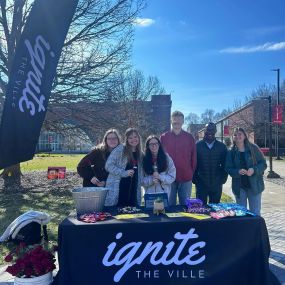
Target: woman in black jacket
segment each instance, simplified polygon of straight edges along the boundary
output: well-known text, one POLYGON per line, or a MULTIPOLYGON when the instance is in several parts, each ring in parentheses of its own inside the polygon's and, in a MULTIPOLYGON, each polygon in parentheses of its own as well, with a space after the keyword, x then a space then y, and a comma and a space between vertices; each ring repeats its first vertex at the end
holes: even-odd
POLYGON ((95 149, 85 156, 79 163, 77 167, 77 171, 79 175, 83 178, 83 187, 104 187, 109 173, 105 169, 105 164, 109 155, 110 155, 111 151, 121 143, 119 134, 116 129, 109 129, 105 134, 102 143, 94 148, 95 149))

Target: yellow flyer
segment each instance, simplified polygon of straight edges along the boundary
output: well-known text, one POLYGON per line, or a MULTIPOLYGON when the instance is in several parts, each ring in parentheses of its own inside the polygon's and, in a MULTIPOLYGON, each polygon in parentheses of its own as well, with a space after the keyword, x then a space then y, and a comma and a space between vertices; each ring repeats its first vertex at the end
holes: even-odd
POLYGON ((119 219, 127 219, 142 218, 149 217, 149 215, 148 214, 140 213, 135 213, 133 214, 121 214, 114 216, 114 218, 119 219))
POLYGON ((188 217, 201 220, 206 219, 212 218, 210 216, 202 214, 198 214, 192 213, 183 212, 182 214, 181 212, 182 216, 187 217, 188 217))
POLYGON ((170 218, 184 217, 183 213, 182 212, 178 212, 176 213, 166 213, 166 215, 170 218))
POLYGON ((210 216, 202 214, 198 214, 183 212, 179 212, 175 213, 166 213, 166 215, 170 218, 184 217, 188 217, 201 220, 203 219, 207 219, 211 217, 210 216))

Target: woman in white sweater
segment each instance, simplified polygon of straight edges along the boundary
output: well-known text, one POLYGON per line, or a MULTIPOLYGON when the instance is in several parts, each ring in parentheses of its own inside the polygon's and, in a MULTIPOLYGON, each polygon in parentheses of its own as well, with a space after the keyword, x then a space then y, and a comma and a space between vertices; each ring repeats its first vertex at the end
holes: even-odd
POLYGON ((109 156, 105 166, 105 168, 109 173, 106 183, 106 186, 109 190, 106 197, 105 206, 118 206, 122 207, 129 206, 136 206, 141 204, 141 161, 142 159, 141 142, 140 136, 137 130, 133 128, 128 128, 125 133, 125 143, 116 147, 109 156))
POLYGON ((176 169, 174 165, 173 161, 169 155, 164 151, 160 141, 158 137, 152 135, 147 138, 145 146, 145 155, 143 159, 143 172, 142 185, 144 188, 146 193, 151 193, 166 192, 169 198, 170 191, 172 182, 174 182, 176 177, 176 169))

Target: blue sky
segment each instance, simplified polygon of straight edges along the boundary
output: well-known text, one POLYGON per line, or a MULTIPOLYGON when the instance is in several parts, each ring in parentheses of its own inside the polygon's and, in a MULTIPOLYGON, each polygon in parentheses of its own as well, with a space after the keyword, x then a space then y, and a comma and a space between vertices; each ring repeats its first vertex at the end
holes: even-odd
POLYGON ((276 84, 277 74, 270 69, 280 68, 281 81, 285 78, 285 0, 148 0, 148 6, 141 14, 135 29, 135 36, 132 60, 135 68, 143 71, 146 76, 151 75, 157 76, 167 92, 172 94, 172 109, 183 111, 186 115, 190 112, 201 114, 205 109, 210 108, 218 112, 227 107, 232 107, 236 100, 241 100, 259 86, 265 84, 276 84))

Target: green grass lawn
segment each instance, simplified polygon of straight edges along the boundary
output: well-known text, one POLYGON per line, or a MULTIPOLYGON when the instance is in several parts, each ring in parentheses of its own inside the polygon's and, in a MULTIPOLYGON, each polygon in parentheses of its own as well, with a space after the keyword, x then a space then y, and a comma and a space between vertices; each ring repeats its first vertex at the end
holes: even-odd
MULTIPOLYGON (((31 209, 44 212, 50 214, 52 218, 48 225, 48 234, 49 238, 53 243, 57 243, 57 231, 58 225, 70 212, 74 207, 74 203, 69 190, 63 191, 58 191, 58 189, 48 191, 35 193, 31 192, 23 193, 13 193, 5 194, 0 192, 0 233, 2 234, 8 225, 17 217, 23 213, 31 209)), ((0 255, 2 258, 0 258, 0 264, 4 264, 3 258, 8 251, 11 245, 3 244, 0 247, 0 255)))
MULTIPOLYGON (((52 187, 49 191, 37 192, 15 193, 5 194, 0 192, 0 233, 2 234, 8 225, 17 217, 23 213, 31 209, 48 213, 52 218, 48 225, 48 233, 50 241, 54 244, 57 244, 58 224, 75 208, 72 196, 70 190, 60 190, 56 187, 53 189, 52 187)), ((5 243, 5 244, 0 245, 0 265, 4 264, 4 258, 12 246, 5 243)), ((232 201, 230 197, 223 194, 222 198, 222 202, 230 202, 232 201)), ((195 197, 195 191, 192 191, 192 196, 195 197)))
POLYGON ((36 155, 32 160, 25 162, 21 163, 21 170, 24 172, 36 170, 46 170, 50 166, 55 166, 59 167, 64 166, 70 171, 75 171, 77 165, 80 160, 84 155, 85 154, 61 154, 57 155, 51 154, 52 155, 44 154, 39 154, 41 155, 36 155))
MULTIPOLYGON (((52 243, 57 243, 57 233, 59 223, 75 208, 72 196, 70 191, 77 185, 81 184, 81 180, 75 175, 71 175, 69 171, 75 171, 78 163, 83 156, 84 155, 53 155, 49 156, 36 157, 32 160, 27 162, 21 163, 21 168, 25 178, 29 182, 24 185, 23 189, 16 192, 6 192, 0 191, 0 234, 2 234, 8 225, 17 217, 23 213, 31 209, 38 211, 46 212, 51 215, 52 219, 48 226, 48 234, 52 243), (40 180, 40 186, 35 182, 33 178, 29 178, 28 171, 41 170, 46 171, 48 166, 66 166, 68 170, 65 184, 58 183, 55 181, 46 181, 46 173, 42 173, 40 180), (36 187, 30 187, 30 184, 37 184, 36 187)), ((0 244, 0 265, 4 263, 4 258, 12 245, 0 244)), ((222 198, 222 202, 230 202, 232 201, 230 197, 223 194, 222 198)), ((195 186, 193 186, 192 196, 195 197, 195 186)), ((34 172, 33 177, 38 177, 40 174, 34 172)))

